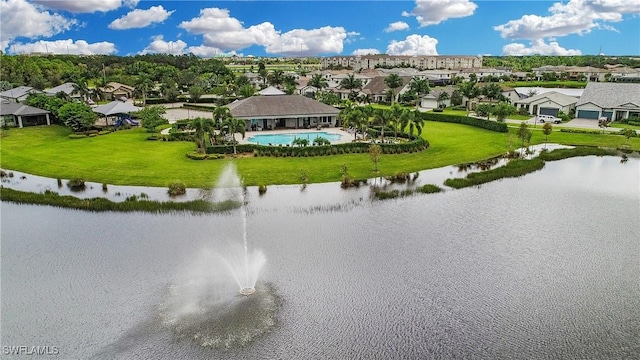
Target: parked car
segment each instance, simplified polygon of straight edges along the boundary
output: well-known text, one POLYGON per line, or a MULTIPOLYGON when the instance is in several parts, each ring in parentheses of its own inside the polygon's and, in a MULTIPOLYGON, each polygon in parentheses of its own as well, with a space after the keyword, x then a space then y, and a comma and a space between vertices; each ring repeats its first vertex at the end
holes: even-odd
POLYGON ((539 122, 543 123, 548 122, 552 122, 556 124, 558 124, 562 122, 562 119, 558 118, 554 116, 548 115, 538 115, 537 118, 539 122))

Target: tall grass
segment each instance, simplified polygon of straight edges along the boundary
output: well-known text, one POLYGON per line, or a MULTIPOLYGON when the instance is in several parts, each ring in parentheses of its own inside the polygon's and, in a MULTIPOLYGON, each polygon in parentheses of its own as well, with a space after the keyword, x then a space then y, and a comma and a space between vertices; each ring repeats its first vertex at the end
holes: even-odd
POLYGON ((177 212, 210 213, 228 211, 240 207, 240 203, 232 201, 227 201, 219 203, 213 203, 203 200, 196 200, 185 202, 163 202, 144 200, 139 200, 133 198, 123 202, 113 202, 104 198, 97 198, 83 199, 70 196, 62 196, 55 192, 47 191, 40 193, 25 192, 2 187, 0 190, 0 200, 23 204, 49 205, 52 206, 99 212, 113 211, 122 212, 141 212, 160 213, 177 212))
POLYGON ((444 184, 450 187, 458 189, 466 187, 478 185, 504 178, 520 177, 524 175, 541 169, 544 167, 545 163, 542 159, 538 158, 528 160, 520 159, 511 161, 505 166, 482 172, 468 174, 466 178, 450 178, 445 180, 444 184))

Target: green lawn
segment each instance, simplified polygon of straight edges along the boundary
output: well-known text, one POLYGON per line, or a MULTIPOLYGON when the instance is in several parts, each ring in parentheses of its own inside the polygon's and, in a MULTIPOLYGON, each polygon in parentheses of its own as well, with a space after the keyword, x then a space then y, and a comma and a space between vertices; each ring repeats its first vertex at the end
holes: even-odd
POLYGON ((617 122, 613 122, 608 126, 615 128, 623 129, 624 128, 630 128, 634 130, 640 130, 640 126, 634 125, 624 124, 617 122))
MULTIPOLYGON (((68 139, 69 130, 59 125, 8 130, 3 133, 0 144, 1 167, 48 177, 66 179, 80 177, 86 180, 100 183, 157 186, 165 186, 174 181, 184 182, 188 187, 209 187, 214 185, 218 175, 228 162, 235 162, 246 185, 300 184, 300 170, 305 169, 310 183, 339 181, 341 177, 340 169, 342 164, 346 164, 350 174, 355 178, 366 178, 374 176, 372 162, 367 154, 355 154, 302 158, 245 157, 236 159, 196 161, 188 159, 184 154, 195 149, 195 144, 188 142, 166 142, 145 140, 148 135, 144 129, 125 130, 106 135, 81 139, 68 139)), ((411 172, 454 164, 473 162, 506 153, 509 143, 518 146, 520 141, 513 135, 516 129, 510 129, 509 135, 463 125, 437 122, 426 122, 423 135, 432 144, 428 150, 417 153, 382 156, 378 166, 382 175, 392 175, 398 172, 411 172)), ((550 142, 617 147, 627 144, 623 136, 561 133, 555 130, 549 137, 550 142)), ((534 130, 533 143, 544 143, 542 132, 534 130)), ((633 149, 640 150, 640 138, 629 140, 633 149)))

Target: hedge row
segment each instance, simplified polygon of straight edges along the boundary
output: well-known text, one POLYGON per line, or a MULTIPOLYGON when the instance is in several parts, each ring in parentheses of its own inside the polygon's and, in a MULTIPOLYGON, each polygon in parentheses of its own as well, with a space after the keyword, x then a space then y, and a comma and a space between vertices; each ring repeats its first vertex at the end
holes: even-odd
POLYGON ((559 130, 561 131, 559 132, 573 133, 592 134, 602 134, 602 131, 594 130, 574 129, 563 128, 559 130))
MULTIPOLYGON (((290 146, 269 146, 254 144, 241 144, 235 146, 238 153, 252 153, 256 156, 297 157, 320 156, 355 153, 365 153, 369 151, 370 143, 353 142, 349 143, 329 145, 296 147, 290 146)), ((416 152, 424 150, 429 147, 429 143, 425 140, 421 138, 416 139, 405 143, 395 144, 379 144, 384 154, 394 154, 416 152)), ((209 146, 205 149, 207 154, 228 154, 233 153, 233 145, 220 145, 218 146, 209 146)))
POLYGON ((444 114, 430 112, 421 113, 424 120, 430 121, 443 122, 464 124, 497 132, 501 132, 505 133, 508 131, 506 123, 492 121, 464 116, 444 114))

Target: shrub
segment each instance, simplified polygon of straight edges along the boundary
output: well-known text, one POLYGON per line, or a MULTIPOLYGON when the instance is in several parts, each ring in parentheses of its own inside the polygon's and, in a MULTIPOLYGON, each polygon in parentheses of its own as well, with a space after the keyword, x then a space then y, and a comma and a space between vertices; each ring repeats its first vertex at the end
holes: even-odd
POLYGON ((77 134, 73 133, 75 134, 70 134, 69 133, 68 138, 73 139, 78 139, 85 138, 88 136, 84 134, 77 134))
POLYGON ((196 152, 190 152, 185 155, 190 159, 197 160, 204 160, 208 158, 208 156, 207 154, 203 154, 196 152))
POLYGON ((73 191, 79 191, 84 190, 85 186, 85 182, 84 179, 79 178, 75 178, 68 181, 67 186, 73 191))
POLYGON ((500 132, 506 132, 508 131, 506 123, 497 122, 457 115, 441 114, 430 112, 426 112, 421 114, 423 118, 428 121, 446 122, 453 123, 458 123, 472 126, 482 128, 493 131, 500 132))
POLYGON ((171 196, 177 196, 186 194, 186 185, 180 182, 175 182, 170 184, 169 185, 168 194, 171 196))
POLYGON ((266 193, 267 191, 267 186, 263 184, 261 184, 260 186, 259 184, 258 191, 260 195, 262 195, 266 193))
POLYGON ((427 184, 417 189, 418 192, 428 194, 441 192, 442 190, 441 188, 435 185, 431 184, 427 184))
POLYGON ((575 129, 563 128, 559 130, 561 131, 559 132, 574 133, 593 134, 600 134, 603 132, 595 130, 591 130, 575 129))
POLYGON ((616 151, 593 147, 582 146, 569 149, 557 149, 552 151, 548 151, 542 152, 539 156, 540 159, 547 161, 551 161, 560 160, 573 157, 594 155, 599 156, 616 155, 616 151))

